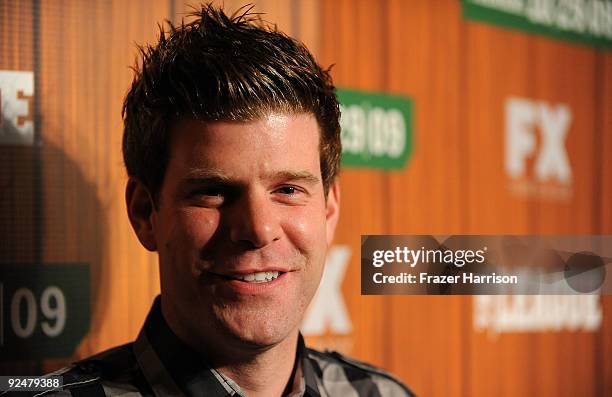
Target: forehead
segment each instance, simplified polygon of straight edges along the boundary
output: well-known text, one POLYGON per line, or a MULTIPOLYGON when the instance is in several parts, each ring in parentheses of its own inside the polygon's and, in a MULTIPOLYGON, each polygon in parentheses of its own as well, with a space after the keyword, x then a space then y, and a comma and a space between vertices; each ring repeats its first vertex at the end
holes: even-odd
POLYGON ((230 139, 233 135, 243 135, 243 138, 254 133, 263 139, 267 136, 274 139, 281 139, 285 136, 292 135, 294 139, 304 137, 302 138, 315 137, 318 141, 320 134, 320 127, 313 113, 300 112, 294 113, 293 112, 271 111, 253 119, 243 120, 234 120, 204 121, 189 119, 181 119, 171 130, 171 139, 172 143, 184 136, 189 132, 197 132, 201 140, 206 140, 211 144, 219 142, 212 140, 222 136, 214 137, 220 133, 230 139), (267 132, 263 135, 261 132, 267 132))
POLYGON ((293 171, 304 169, 319 172, 319 143, 320 135, 319 126, 314 116, 309 113, 288 114, 284 113, 270 113, 258 119, 250 121, 223 121, 205 122, 189 120, 179 123, 173 131, 169 167, 192 168, 221 168, 226 171, 241 173, 258 170, 262 172, 267 172, 281 168, 293 171))

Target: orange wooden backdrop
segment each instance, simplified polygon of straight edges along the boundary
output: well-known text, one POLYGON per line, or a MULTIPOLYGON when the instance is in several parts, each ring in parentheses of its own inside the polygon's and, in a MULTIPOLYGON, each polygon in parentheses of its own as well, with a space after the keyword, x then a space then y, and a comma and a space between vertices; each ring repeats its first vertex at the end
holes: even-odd
MULTIPOLYGON (((391 370, 422 396, 556 395, 575 396, 604 395, 612 389, 612 299, 602 296, 603 322, 598 332, 568 331, 503 334, 494 339, 473 330, 471 297, 360 296, 359 248, 360 234, 612 234, 612 52, 463 20, 459 1, 349 0, 259 0, 254 8, 285 32, 304 41, 323 65, 335 64, 332 72, 337 86, 405 95, 414 99, 414 155, 403 171, 388 172, 344 169, 342 173, 342 214, 336 243, 350 246, 353 254, 342 288, 354 329, 351 335, 308 338, 315 345, 334 345, 359 358, 391 370), (569 105, 574 116, 566 142, 573 172, 572 197, 566 201, 511 195, 503 166, 504 102, 510 95, 569 105)), ((167 18, 177 22, 188 9, 182 0, 128 1, 0 1, 0 70, 28 70, 37 73, 36 97, 40 116, 41 148, 0 146, 1 232, 0 262, 86 262, 92 264, 92 328, 72 360, 135 338, 153 298, 159 291, 156 258, 140 247, 128 223, 123 202, 125 176, 120 155, 122 99, 130 83, 137 43, 154 41, 157 22, 167 18), (39 177, 44 182, 39 200, 31 179, 39 177), (33 167, 32 156, 41 156, 41 169, 33 167)), ((2 366, 3 373, 31 373, 32 363, 22 362, 2 366)), ((47 360, 41 370, 53 370, 68 360, 47 360)), ((237 9, 244 1, 225 1, 226 9, 237 9)))

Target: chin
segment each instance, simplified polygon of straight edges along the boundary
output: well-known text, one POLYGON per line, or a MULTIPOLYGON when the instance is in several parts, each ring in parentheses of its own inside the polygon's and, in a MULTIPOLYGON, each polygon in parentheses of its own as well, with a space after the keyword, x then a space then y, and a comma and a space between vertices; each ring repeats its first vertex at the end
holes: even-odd
POLYGON ((242 346, 247 346, 264 349, 277 345, 288 338, 291 334, 297 330, 299 319, 293 323, 288 316, 281 317, 273 316, 267 316, 260 313, 254 312, 232 318, 226 318, 223 325, 228 335, 233 341, 242 346))

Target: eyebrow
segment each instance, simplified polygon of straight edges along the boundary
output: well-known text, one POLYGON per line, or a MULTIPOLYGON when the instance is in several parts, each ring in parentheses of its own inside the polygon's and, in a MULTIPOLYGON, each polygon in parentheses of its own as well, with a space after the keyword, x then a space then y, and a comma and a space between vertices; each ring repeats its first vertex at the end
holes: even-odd
POLYGON ((310 184, 316 184, 320 182, 320 178, 307 171, 297 171, 299 172, 291 171, 281 171, 277 172, 270 176, 270 179, 290 181, 301 181, 310 184))
MULTIPOLYGON (((201 169, 197 168, 188 172, 184 179, 187 183, 210 183, 230 185, 237 185, 239 182, 223 173, 219 170, 212 168, 207 168, 201 169)), ((307 171, 296 171, 284 170, 264 175, 264 179, 271 180, 294 181, 299 181, 313 185, 320 182, 320 178, 307 171)))
POLYGON ((208 168, 201 169, 197 168, 189 171, 183 179, 187 182, 194 183, 202 182, 227 184, 231 184, 236 183, 232 179, 221 172, 217 170, 208 168))

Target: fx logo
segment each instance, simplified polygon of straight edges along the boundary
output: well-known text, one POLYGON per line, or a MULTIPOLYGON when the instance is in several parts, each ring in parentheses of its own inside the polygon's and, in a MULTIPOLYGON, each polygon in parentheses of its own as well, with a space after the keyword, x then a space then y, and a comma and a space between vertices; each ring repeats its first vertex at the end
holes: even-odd
POLYGON ((323 277, 319 288, 312 301, 308 309, 301 328, 304 335, 324 335, 325 331, 329 329, 331 333, 338 334, 349 334, 352 330, 352 324, 346 308, 341 289, 343 279, 351 254, 349 246, 334 246, 330 251, 327 257, 323 277))
POLYGON ((34 78, 33 72, 23 71, 0 71, 0 144, 17 145, 32 145, 34 138, 33 112, 34 78))
POLYGON ((513 178, 519 178, 526 175, 526 159, 534 156, 534 176, 540 182, 546 182, 552 180, 565 185, 570 184, 572 179, 572 173, 565 145, 565 141, 572 117, 571 109, 565 104, 550 105, 544 102, 534 101, 528 99, 512 97, 507 100, 505 106, 505 170, 513 178), (540 134, 540 145, 536 148, 536 129, 540 134))

